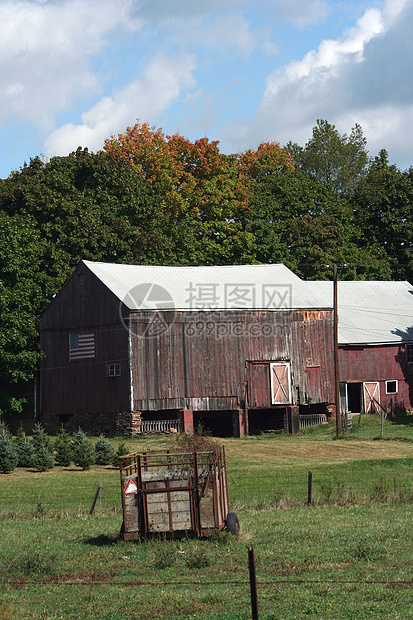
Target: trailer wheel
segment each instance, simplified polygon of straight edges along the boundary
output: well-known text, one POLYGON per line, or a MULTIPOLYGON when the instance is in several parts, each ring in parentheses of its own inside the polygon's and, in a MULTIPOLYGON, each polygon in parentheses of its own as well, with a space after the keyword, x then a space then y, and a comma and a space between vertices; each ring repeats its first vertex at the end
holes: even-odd
POLYGON ((226 521, 226 529, 233 534, 236 535, 239 533, 240 529, 238 518, 236 514, 237 513, 232 512, 228 513, 226 521))

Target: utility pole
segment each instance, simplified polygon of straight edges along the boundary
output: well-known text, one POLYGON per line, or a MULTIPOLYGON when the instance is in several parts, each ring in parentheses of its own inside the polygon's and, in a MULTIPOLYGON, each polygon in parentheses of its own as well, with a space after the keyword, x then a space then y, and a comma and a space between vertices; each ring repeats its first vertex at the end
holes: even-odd
POLYGON ((337 274, 337 265, 334 263, 333 270, 333 291, 334 337, 334 362, 335 384, 336 421, 336 431, 337 437, 341 437, 341 417, 340 396, 339 373, 338 339, 338 297, 337 274))

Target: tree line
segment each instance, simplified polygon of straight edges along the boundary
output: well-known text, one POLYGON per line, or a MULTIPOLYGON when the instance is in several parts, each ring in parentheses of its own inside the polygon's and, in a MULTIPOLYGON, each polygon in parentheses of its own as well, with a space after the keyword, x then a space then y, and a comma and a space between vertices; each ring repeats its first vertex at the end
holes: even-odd
POLYGON ((339 279, 412 279, 412 240, 413 168, 403 171, 390 164, 384 148, 376 157, 369 157, 361 127, 357 124, 347 136, 323 119, 318 121, 306 146, 266 142, 245 152, 227 155, 220 152, 219 143, 205 137, 193 142, 179 135, 167 136, 159 129, 142 122, 106 140, 102 151, 96 153, 80 148, 67 156, 55 157, 46 163, 38 156, 0 182, 0 411, 21 411, 22 400, 14 395, 9 385, 30 380, 40 361, 38 319, 81 259, 119 263, 165 265, 215 265, 257 263, 283 263, 304 279, 331 279, 333 262, 339 265, 339 279))

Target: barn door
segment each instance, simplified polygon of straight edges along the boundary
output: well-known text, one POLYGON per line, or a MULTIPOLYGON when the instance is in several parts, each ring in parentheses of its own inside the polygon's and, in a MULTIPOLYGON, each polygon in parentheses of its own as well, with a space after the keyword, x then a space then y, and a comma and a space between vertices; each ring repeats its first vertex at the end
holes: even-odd
POLYGON ((379 382, 364 382, 363 387, 364 409, 365 413, 373 413, 374 411, 378 411, 378 407, 376 403, 380 404, 380 397, 379 382))
POLYGON ((291 403, 291 387, 290 366, 290 362, 275 362, 270 364, 271 388, 272 404, 280 404, 285 405, 291 403))

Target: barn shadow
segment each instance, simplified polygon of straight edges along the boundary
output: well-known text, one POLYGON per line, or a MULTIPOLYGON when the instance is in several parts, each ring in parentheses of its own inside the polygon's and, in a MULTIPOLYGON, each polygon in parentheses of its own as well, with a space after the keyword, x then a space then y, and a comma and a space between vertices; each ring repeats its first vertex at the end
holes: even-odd
POLYGON ((406 354, 405 349, 403 345, 404 342, 413 342, 413 326, 406 329, 407 330, 402 330, 398 329, 392 330, 392 333, 402 340, 402 342, 398 348, 398 352, 395 356, 395 360, 398 364, 402 370, 404 379, 406 383, 409 387, 409 397, 410 403, 413 403, 413 384, 412 377, 413 379, 412 364, 408 363, 406 354))

